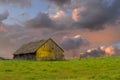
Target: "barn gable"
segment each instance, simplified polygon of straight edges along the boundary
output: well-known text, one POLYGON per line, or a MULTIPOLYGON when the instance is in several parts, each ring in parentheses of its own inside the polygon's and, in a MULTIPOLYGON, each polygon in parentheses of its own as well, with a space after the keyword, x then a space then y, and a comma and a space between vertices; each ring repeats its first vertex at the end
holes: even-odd
POLYGON ((37 54, 36 58, 39 60, 40 59, 51 59, 53 60, 58 59, 62 59, 60 58, 64 56, 63 52, 65 51, 57 45, 52 39, 50 39, 48 40, 36 51, 36 56, 37 54))

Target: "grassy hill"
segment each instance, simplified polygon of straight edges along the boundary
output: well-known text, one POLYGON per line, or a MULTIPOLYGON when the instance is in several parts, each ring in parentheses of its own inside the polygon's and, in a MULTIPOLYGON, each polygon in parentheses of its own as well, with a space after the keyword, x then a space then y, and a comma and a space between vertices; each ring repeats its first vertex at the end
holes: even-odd
POLYGON ((16 61, 12 60, 0 61, 0 80, 120 80, 120 57, 111 57, 107 58, 100 58, 82 59, 77 60, 61 61, 51 61, 53 62, 47 61, 48 62, 42 61, 16 61))

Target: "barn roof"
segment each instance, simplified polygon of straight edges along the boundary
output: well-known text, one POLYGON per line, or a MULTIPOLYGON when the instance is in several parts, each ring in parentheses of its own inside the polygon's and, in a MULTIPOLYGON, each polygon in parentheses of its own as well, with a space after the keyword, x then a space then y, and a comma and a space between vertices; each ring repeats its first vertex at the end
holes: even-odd
POLYGON ((47 40, 41 40, 33 42, 31 42, 27 44, 25 44, 21 47, 14 53, 13 52, 14 55, 21 54, 33 53, 33 52, 37 51, 38 48, 45 44, 48 40, 52 40, 63 52, 64 50, 60 47, 50 38, 47 40))
POLYGON ((25 44, 17 50, 14 54, 14 55, 19 54, 34 53, 32 52, 34 52, 43 44, 47 41, 45 40, 41 40, 39 41, 31 42, 27 44, 25 44))

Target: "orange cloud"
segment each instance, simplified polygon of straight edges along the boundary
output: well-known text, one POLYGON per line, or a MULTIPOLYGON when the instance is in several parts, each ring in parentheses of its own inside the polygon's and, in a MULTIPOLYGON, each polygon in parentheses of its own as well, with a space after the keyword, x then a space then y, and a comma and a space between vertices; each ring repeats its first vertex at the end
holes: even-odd
MULTIPOLYGON (((81 31, 80 30, 76 31, 76 32, 77 32, 88 39, 91 43, 92 44, 95 46, 97 46, 101 44, 111 44, 117 42, 119 42, 120 40, 120 35, 119 37, 120 31, 120 27, 116 27, 118 26, 114 27, 109 27, 101 31, 92 31, 94 32, 84 31, 85 30, 81 31)), ((75 31, 74 31, 74 32, 75 32, 75 31)))
POLYGON ((7 28, 4 26, 0 26, 0 31, 4 32, 8 32, 7 28))
POLYGON ((78 20, 79 22, 80 16, 80 12, 84 11, 85 8, 83 7, 79 8, 75 8, 72 12, 72 19, 77 22, 78 20))
POLYGON ((115 48, 112 46, 108 47, 105 49, 106 56, 110 56, 115 54, 115 48))

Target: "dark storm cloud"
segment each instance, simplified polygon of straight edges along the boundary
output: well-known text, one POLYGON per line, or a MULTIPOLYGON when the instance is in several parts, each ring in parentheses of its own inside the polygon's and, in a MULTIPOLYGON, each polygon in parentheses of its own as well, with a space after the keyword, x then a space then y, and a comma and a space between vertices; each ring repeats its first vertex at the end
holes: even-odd
POLYGON ((9 13, 10 12, 6 11, 0 14, 0 22, 8 18, 9 14, 9 13))
POLYGON ((65 4, 67 4, 71 2, 71 0, 45 0, 51 2, 52 2, 59 6, 61 6, 65 4))
POLYGON ((118 0, 85 0, 87 1, 82 1, 84 2, 83 4, 81 3, 81 6, 77 8, 75 9, 79 9, 76 15, 77 17, 75 18, 77 18, 75 23, 74 24, 74 25, 79 27, 86 28, 93 30, 95 30, 104 29, 106 24, 112 24, 116 23, 116 22, 120 16, 120 1, 118 0), (83 10, 81 12, 81 7, 82 5, 83 10))
POLYGON ((30 7, 32 5, 31 0, 0 0, 0 4, 3 5, 11 5, 24 7, 30 7))
POLYGON ((36 15, 37 16, 25 22, 25 26, 33 28, 48 28, 54 30, 62 30, 66 28, 66 25, 57 21, 58 20, 52 20, 54 19, 50 18, 49 14, 40 12, 36 15))
POLYGON ((36 28, 49 28, 53 26, 54 26, 54 22, 50 19, 49 15, 45 13, 41 13, 41 11, 35 18, 31 19, 26 22, 26 26, 36 28))
MULTIPOLYGON (((69 11, 72 12, 72 16, 74 21, 72 22, 73 24, 72 23, 71 28, 83 28, 93 30, 101 30, 105 28, 107 24, 108 25, 112 25, 116 24, 116 23, 120 18, 120 1, 118 0, 46 0, 52 2, 53 2, 64 11, 67 9, 64 10, 64 8, 68 8, 69 11), (63 7, 63 5, 65 5, 69 7, 63 7), (69 5, 68 4, 69 2, 69 5)), ((66 28, 66 25, 68 24, 64 24, 64 28, 66 28)))
POLYGON ((67 50, 71 50, 81 48, 79 47, 89 45, 89 41, 86 39, 78 35, 74 37, 69 37, 62 40, 61 40, 60 44, 63 48, 63 49, 67 50))

